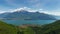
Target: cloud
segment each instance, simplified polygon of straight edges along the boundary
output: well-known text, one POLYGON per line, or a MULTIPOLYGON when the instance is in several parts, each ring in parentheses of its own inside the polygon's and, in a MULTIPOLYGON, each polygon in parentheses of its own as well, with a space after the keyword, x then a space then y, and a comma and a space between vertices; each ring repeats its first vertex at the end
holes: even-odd
POLYGON ((36 8, 40 8, 41 6, 40 0, 28 0, 27 2, 32 6, 30 7, 36 8))
POLYGON ((54 10, 59 8, 60 4, 60 0, 42 0, 42 2, 41 3, 43 8, 49 10, 54 10))
POLYGON ((7 4, 12 6, 15 7, 24 7, 25 6, 35 8, 40 8, 48 10, 56 10, 54 9, 59 8, 60 4, 60 0, 5 0, 7 4))
POLYGON ((40 6, 40 4, 39 0, 5 0, 7 4, 12 6, 16 6, 19 7, 17 6, 22 7, 26 6, 29 7, 36 7, 36 8, 40 6))
POLYGON ((40 0, 34 1, 32 0, 31 3, 33 4, 32 7, 37 8, 42 8, 48 10, 54 10, 59 8, 60 6, 60 0, 40 0))
POLYGON ((0 14, 7 12, 5 11, 1 11, 0 9, 0 14))
POLYGON ((5 0, 5 2, 9 5, 15 6, 13 5, 15 5, 14 0, 5 0))
POLYGON ((40 11, 43 13, 52 15, 56 16, 60 16, 60 12, 58 11, 59 12, 55 11, 40 11))
POLYGON ((18 11, 25 10, 29 12, 36 12, 38 10, 33 10, 33 9, 26 7, 22 7, 24 8, 19 8, 10 10, 10 12, 14 12, 18 11))
POLYGON ((26 10, 30 12, 34 12, 39 11, 41 13, 50 14, 51 15, 60 16, 60 9, 52 10, 52 11, 41 9, 34 9, 26 7, 22 7, 22 8, 10 9, 8 11, 4 11, 0 10, 0 14, 8 12, 14 12, 22 10, 26 10))
POLYGON ((18 7, 18 6, 21 7, 25 5, 19 3, 18 5, 17 1, 19 0, 5 0, 6 3, 11 6, 18 7))
POLYGON ((22 7, 24 8, 18 8, 10 11, 10 12, 14 12, 23 10, 27 10, 29 12, 35 12, 39 11, 41 13, 50 14, 51 15, 60 16, 60 11, 54 10, 55 11, 50 11, 42 9, 34 9, 26 7, 22 7))
POLYGON ((42 9, 38 9, 37 11, 40 11, 38 12, 43 13, 56 16, 60 16, 60 10, 58 11, 56 10, 50 11, 42 9))

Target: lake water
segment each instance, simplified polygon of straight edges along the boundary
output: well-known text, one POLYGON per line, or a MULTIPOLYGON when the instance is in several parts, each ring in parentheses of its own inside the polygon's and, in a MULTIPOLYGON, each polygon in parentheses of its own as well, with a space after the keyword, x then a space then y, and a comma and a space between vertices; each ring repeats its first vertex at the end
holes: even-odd
POLYGON ((54 22, 56 20, 2 20, 5 22, 9 24, 17 25, 28 24, 40 24, 40 25, 44 24, 48 24, 54 22))

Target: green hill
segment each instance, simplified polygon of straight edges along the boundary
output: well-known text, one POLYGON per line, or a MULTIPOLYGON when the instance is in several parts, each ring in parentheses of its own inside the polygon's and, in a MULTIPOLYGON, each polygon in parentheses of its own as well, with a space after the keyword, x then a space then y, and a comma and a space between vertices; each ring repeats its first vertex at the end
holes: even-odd
POLYGON ((17 34, 17 30, 16 27, 5 23, 5 22, 0 21, 0 34, 17 34))
POLYGON ((47 25, 45 26, 41 29, 42 33, 43 34, 60 34, 60 20, 59 20, 55 22, 47 25))

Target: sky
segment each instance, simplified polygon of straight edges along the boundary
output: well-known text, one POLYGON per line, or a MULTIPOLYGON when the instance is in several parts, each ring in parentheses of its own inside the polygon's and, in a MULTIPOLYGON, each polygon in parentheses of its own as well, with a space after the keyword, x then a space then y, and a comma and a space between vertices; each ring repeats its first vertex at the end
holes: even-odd
POLYGON ((38 9, 42 10, 42 12, 54 15, 59 16, 60 16, 60 0, 0 0, 0 13, 6 12, 7 11, 14 10, 18 8, 18 9, 21 8, 27 7, 34 10, 40 10, 38 9))

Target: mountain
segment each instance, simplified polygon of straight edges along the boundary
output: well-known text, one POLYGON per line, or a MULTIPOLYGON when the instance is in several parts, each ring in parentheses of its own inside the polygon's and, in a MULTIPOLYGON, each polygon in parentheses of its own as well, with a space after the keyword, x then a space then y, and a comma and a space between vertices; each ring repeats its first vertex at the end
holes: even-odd
POLYGON ((15 19, 28 20, 55 20, 55 19, 52 15, 44 14, 46 13, 41 13, 37 11, 38 12, 29 12, 26 10, 19 10, 21 11, 17 11, 10 13, 6 13, 0 14, 0 18, 4 18, 11 19, 15 19))

